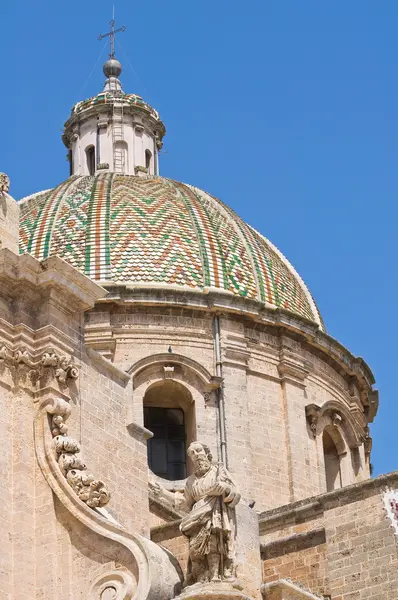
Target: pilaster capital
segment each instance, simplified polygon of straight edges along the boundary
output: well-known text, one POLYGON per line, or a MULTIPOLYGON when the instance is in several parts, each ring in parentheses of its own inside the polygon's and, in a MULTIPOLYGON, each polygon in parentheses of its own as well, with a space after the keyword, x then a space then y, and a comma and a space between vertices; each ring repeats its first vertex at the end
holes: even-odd
POLYGON ((308 377, 309 371, 304 364, 292 359, 288 358, 282 358, 277 366, 280 377, 283 382, 287 382, 295 384, 295 385, 304 386, 306 378, 308 377))

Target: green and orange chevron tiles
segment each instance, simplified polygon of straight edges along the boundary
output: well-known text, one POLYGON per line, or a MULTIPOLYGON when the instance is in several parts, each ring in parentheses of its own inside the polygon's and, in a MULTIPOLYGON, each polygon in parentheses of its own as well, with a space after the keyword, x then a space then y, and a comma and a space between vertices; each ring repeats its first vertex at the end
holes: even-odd
POLYGON ((139 177, 110 173, 103 173, 96 176, 74 176, 47 192, 35 195, 21 203, 20 252, 27 252, 40 259, 56 254, 92 279, 103 283, 164 284, 189 287, 198 290, 208 287, 217 288, 248 299, 257 299, 266 304, 286 309, 323 326, 319 313, 304 283, 289 263, 270 242, 243 221, 226 205, 198 188, 160 177, 139 177))

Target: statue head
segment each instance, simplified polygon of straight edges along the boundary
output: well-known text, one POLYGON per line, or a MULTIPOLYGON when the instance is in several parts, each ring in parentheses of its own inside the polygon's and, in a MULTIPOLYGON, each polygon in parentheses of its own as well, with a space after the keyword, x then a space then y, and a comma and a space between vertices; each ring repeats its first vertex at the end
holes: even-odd
POLYGON ((212 463, 212 455, 210 449, 207 445, 200 442, 192 442, 189 447, 187 451, 189 458, 193 461, 196 475, 202 475, 206 473, 210 468, 212 463))

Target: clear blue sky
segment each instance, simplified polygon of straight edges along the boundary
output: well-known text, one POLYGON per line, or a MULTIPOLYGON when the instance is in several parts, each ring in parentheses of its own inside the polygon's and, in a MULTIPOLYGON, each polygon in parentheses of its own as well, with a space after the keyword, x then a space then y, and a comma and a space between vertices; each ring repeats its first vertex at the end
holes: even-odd
MULTIPOLYGON (((398 72, 398 0, 200 0, 154 0, 147 2, 116 0, 116 23, 128 25, 127 31, 120 36, 116 54, 125 66, 122 80, 126 91, 139 93, 159 110, 168 129, 160 173, 202 187, 221 198, 275 243, 291 261, 308 284, 322 312, 330 334, 367 361, 374 371, 380 393, 380 411, 371 432, 374 438, 373 462, 376 474, 398 469, 396 438, 398 425, 397 374, 398 369, 397 274, 398 72), (135 69, 130 69, 126 54, 135 69)), ((2 68, 0 170, 9 173, 15 198, 54 186, 68 176, 66 151, 60 140, 62 127, 74 102, 99 92, 103 83, 101 67, 106 51, 87 83, 103 43, 97 40, 98 34, 107 30, 113 2, 107 0, 61 1, 47 0, 3 0, 0 11, 2 26, 1 46, 2 68)))

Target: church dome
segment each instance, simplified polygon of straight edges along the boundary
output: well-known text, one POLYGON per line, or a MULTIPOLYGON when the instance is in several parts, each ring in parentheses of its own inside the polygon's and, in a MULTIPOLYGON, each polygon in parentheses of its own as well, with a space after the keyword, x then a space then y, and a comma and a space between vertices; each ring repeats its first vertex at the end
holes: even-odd
POLYGON ((209 289, 260 302, 270 308, 281 308, 316 323, 323 329, 321 317, 306 285, 286 258, 264 237, 241 219, 229 208, 219 200, 198 188, 158 176, 141 177, 106 172, 93 176, 73 176, 53 189, 30 196, 20 202, 20 253, 28 252, 40 260, 56 254, 89 277, 107 287, 116 285, 166 288, 205 292, 209 289))

